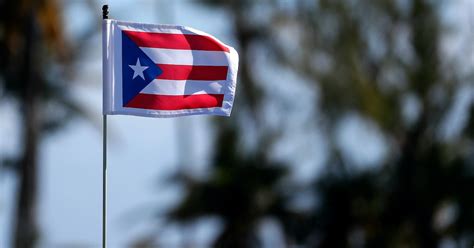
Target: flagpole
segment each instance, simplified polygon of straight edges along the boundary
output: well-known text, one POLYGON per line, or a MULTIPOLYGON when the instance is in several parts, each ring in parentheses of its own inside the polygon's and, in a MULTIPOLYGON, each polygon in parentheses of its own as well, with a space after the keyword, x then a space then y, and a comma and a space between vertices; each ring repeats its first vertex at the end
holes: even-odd
POLYGON ((103 115, 103 161, 102 182, 102 248, 106 248, 106 232, 107 234, 106 227, 106 218, 107 194, 106 196, 107 190, 107 176, 106 172, 107 168, 107 115, 103 115))
MULTIPOLYGON (((107 209, 107 154, 107 115, 103 113, 103 159, 102 182, 102 248, 106 248, 108 246, 106 245, 107 237, 106 238, 107 231, 106 227, 107 221, 106 215, 107 209)), ((108 5, 103 5, 102 8, 103 19, 108 19, 108 5)), ((103 74, 104 72, 104 64, 103 66, 103 74)), ((102 48, 105 49, 105 47, 102 48)))

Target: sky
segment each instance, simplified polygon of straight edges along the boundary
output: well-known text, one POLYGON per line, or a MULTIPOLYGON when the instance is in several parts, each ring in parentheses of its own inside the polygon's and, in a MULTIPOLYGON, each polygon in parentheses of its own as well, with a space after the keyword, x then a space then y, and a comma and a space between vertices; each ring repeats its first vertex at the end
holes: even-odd
MULTIPOLYGON (((179 201, 183 191, 179 186, 170 184, 167 180, 183 163, 192 165, 183 168, 196 174, 205 173, 213 141, 213 125, 218 125, 207 116, 197 116, 167 119, 160 119, 126 116, 108 116, 108 237, 109 247, 124 247, 148 232, 160 229, 160 241, 168 247, 177 246, 183 238, 178 226, 168 225, 156 217, 156 213, 163 213, 179 201)), ((101 46, 99 30, 85 52, 85 57, 78 67, 79 76, 74 83, 77 98, 97 119, 95 124, 80 120, 73 121, 66 128, 42 141, 40 155, 41 172, 40 176, 38 217, 43 234, 40 247, 53 247, 71 245, 78 247, 99 247, 101 239, 102 161, 101 106, 101 46)), ((149 23, 169 23, 190 26, 214 35, 227 44, 233 46, 231 23, 227 12, 221 9, 210 9, 191 1, 116 0, 107 2, 110 7, 110 17, 119 20, 149 23)), ((287 129, 291 130, 275 148, 275 158, 302 165, 294 170, 295 176, 308 180, 319 168, 313 164, 322 164, 324 160, 324 142, 321 133, 293 132, 309 120, 295 116, 288 116, 292 120, 287 129), (319 153, 307 152, 307 148, 319 150, 319 153), (298 144, 289 148, 285 143, 298 144)), ((382 158, 385 152, 382 148, 384 141, 371 124, 348 115, 347 124, 342 126, 338 141, 346 154, 362 164, 382 158), (369 146, 359 147, 359 140, 365 140, 369 146)), ((8 247, 16 181, 10 173, 2 171, 0 175, 0 247, 8 247)), ((8 104, 0 106, 0 138, 0 157, 14 153, 19 149, 17 119, 14 107, 8 104)), ((71 36, 86 25, 94 25, 93 20, 81 1, 63 0, 67 17, 71 17, 66 26, 71 36)), ((193 237, 204 247, 210 243, 221 223, 214 218, 199 220, 192 228, 193 237)), ((272 94, 299 94, 309 91, 304 88, 289 93, 288 88, 278 82, 304 80, 292 74, 282 72, 277 81, 271 74, 262 74, 263 81, 272 81, 272 94)), ((458 14, 467 9, 474 13, 472 0, 456 0, 460 4, 446 12, 449 18, 465 23, 474 20, 470 15, 458 14)), ((278 232, 272 220, 264 221, 263 236, 275 237, 278 232)), ((257 61, 262 71, 274 70, 273 63, 260 56, 257 61)), ((269 103, 269 119, 276 118, 281 108, 269 103)), ((462 106, 473 99, 471 86, 471 98, 465 94, 460 97, 462 106)), ((278 242, 269 237, 266 241, 267 247, 274 247, 278 242)), ((312 109, 294 105, 304 110, 300 115, 312 109)), ((457 40, 446 40, 446 44, 456 44, 457 40)), ((97 5, 97 15, 101 15, 101 6, 97 5)), ((454 113, 453 118, 463 118, 454 113)), ((318 96, 306 95, 308 99, 318 96)))

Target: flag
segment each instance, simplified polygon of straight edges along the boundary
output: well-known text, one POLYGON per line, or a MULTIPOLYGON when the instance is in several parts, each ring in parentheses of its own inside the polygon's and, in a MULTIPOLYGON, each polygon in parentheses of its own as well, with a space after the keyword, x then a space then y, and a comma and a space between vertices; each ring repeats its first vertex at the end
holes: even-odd
POLYGON ((231 47, 226 45, 209 34, 185 26, 145 24, 125 22, 109 19, 105 19, 103 25, 103 113, 109 115, 119 114, 158 117, 170 117, 200 114, 230 116, 235 95, 238 64, 238 53, 231 47))

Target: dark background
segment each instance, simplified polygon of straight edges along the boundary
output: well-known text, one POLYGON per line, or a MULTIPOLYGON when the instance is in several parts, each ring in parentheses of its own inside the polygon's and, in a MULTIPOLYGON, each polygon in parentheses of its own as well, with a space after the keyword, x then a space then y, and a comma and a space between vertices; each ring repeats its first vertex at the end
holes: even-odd
MULTIPOLYGON (((145 221, 153 227, 141 231, 128 243, 119 246, 150 247, 157 245, 179 247, 213 246, 219 247, 471 247, 474 243, 474 130, 473 79, 474 4, 470 1, 380 0, 218 1, 182 1, 178 4, 163 1, 153 7, 171 22, 206 22, 210 27, 224 25, 223 40, 235 47, 241 56, 236 100, 231 118, 206 118, 207 122, 196 129, 197 118, 179 119, 175 144, 179 152, 173 163, 174 169, 161 178, 161 185, 178 188, 170 205, 158 201, 130 210, 124 218, 145 221), (208 147, 201 172, 195 174, 195 160, 189 154, 200 146, 185 135, 203 130, 208 147), (203 244, 196 231, 209 219, 219 224, 210 227, 214 234, 203 244), (178 15, 184 5, 201 6, 209 15, 178 15), (169 243, 163 230, 171 226, 179 238, 169 243)), ((66 10, 78 1, 30 0, 0 0, 0 98, 2 130, 7 130, 13 113, 17 134, 2 131, 2 178, 14 178, 16 187, 11 187, 13 202, 0 201, 0 206, 12 205, 11 223, 5 221, 8 243, 13 247, 47 246, 44 227, 49 220, 41 216, 38 205, 41 200, 39 177, 46 165, 40 161, 45 139, 66 132, 75 132, 73 123, 86 121, 100 128, 100 109, 90 110, 87 104, 82 104, 71 84, 79 77, 88 50, 99 51, 100 3, 92 1, 80 2, 83 13, 72 18, 66 10)), ((126 8, 115 10, 112 2, 110 18, 120 18, 126 8)), ((99 241, 77 243, 75 247, 96 247, 99 241)), ((149 161, 140 161, 141 154, 134 154, 134 168, 149 161)), ((131 130, 145 140, 148 130, 131 130)), ((156 147, 157 160, 164 155, 165 148, 156 147)), ((96 223, 84 226, 100 231, 98 219, 96 223)), ((85 210, 78 206, 71 214, 81 215, 85 210)), ((86 142, 78 145, 77 151, 88 150, 86 142)), ((119 184, 126 185, 129 178, 123 174, 119 184)), ((98 203, 100 194, 97 189, 92 200, 98 203)), ((142 143, 134 143, 137 148, 149 149, 142 143)), ((98 169, 93 184, 99 187, 98 169)), ((90 76, 100 82, 100 73, 90 76)), ((112 137, 121 136, 119 127, 112 137)), ((100 151, 94 161, 100 164, 100 151)), ((143 8, 150 2, 138 2, 143 8)), ((68 183, 82 183, 88 179, 68 183)))

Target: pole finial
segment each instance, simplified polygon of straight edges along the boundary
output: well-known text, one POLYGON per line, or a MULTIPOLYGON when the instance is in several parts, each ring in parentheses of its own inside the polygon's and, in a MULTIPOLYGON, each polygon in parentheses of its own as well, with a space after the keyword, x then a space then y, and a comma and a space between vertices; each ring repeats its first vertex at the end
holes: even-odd
POLYGON ((108 19, 108 15, 109 13, 108 9, 108 5, 106 4, 102 6, 102 9, 103 19, 108 19))

